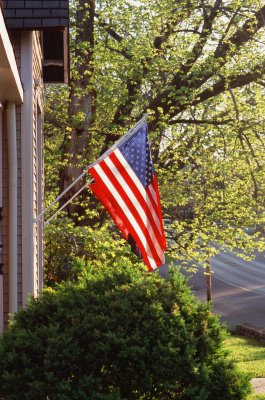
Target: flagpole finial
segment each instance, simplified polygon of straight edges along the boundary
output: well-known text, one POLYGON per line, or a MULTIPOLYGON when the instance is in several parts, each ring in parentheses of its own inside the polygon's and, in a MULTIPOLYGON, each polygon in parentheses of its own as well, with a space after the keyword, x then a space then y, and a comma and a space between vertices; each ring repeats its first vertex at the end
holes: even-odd
POLYGON ((146 112, 148 113, 145 113, 141 119, 137 122, 137 125, 141 123, 146 122, 147 119, 150 114, 150 112, 146 112))

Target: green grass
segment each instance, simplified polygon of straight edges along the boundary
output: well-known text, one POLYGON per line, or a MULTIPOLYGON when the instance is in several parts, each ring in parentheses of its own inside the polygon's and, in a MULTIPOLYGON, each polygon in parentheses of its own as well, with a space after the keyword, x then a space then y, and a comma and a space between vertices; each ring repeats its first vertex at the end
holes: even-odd
MULTIPOLYGON (((265 377, 265 345, 262 344, 252 339, 231 335, 226 339, 225 344, 226 349, 229 351, 230 356, 235 362, 239 370, 247 374, 251 378, 258 378, 265 377)), ((247 400, 265 400, 265 394, 254 394, 249 396, 247 400)))
POLYGON ((225 342, 226 347, 230 354, 230 356, 236 363, 241 371, 247 373, 250 378, 254 378, 265 377, 265 346, 262 344, 252 339, 231 335, 225 342))

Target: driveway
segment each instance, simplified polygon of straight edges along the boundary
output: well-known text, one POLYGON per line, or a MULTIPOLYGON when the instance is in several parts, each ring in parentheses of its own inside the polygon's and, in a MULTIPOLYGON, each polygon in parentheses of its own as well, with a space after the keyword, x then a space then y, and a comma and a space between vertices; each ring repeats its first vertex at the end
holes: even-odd
MULTIPOLYGON (((231 328, 238 324, 246 323, 265 328, 265 254, 257 254, 255 260, 249 261, 245 261, 229 252, 225 252, 212 259, 212 268, 214 272, 212 276, 212 293, 213 311, 220 315, 221 321, 225 323, 231 328)), ((202 301, 206 301, 206 278, 201 267, 199 267, 198 272, 189 278, 189 283, 195 295, 202 301)), ((160 273, 165 277, 167 273, 167 264, 160 268, 160 273)))

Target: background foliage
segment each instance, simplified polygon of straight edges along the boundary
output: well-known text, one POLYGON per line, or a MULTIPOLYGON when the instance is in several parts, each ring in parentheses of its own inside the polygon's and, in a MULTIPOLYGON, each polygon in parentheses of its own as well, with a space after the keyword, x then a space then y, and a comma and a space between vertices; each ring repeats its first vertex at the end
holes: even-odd
POLYGON ((105 224, 101 227, 75 226, 71 219, 64 217, 55 222, 50 224, 46 229, 45 266, 44 276, 45 284, 49 286, 54 286, 58 283, 66 281, 77 282, 78 277, 94 266, 98 266, 98 268, 115 268, 126 261, 133 264, 136 269, 142 264, 132 252, 130 247, 125 240, 121 239, 116 229, 114 229, 113 225, 105 224))
MULTIPOLYGON (((165 0, 159 3, 155 0, 133 1, 99 0, 77 0, 71 2, 71 84, 69 88, 50 85, 46 89, 46 196, 47 203, 70 184, 75 177, 139 119, 145 112, 149 112, 148 123, 165 216, 174 224, 167 230, 172 239, 170 251, 174 257, 184 261, 205 261, 222 249, 230 249, 242 255, 264 249, 263 231, 264 219, 264 114, 264 36, 265 6, 258 0, 209 0, 183 1, 165 0)), ((66 212, 75 225, 102 226, 107 216, 87 190, 76 201, 67 207, 66 212), (94 213, 87 215, 87 209, 94 213)), ((78 185, 62 199, 62 203, 76 191, 78 185)))

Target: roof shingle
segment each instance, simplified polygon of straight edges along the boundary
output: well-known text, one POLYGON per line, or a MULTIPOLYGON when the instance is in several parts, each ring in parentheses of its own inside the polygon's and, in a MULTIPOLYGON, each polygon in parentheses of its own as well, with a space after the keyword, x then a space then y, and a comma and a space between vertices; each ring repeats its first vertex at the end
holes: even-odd
POLYGON ((8 27, 14 29, 23 29, 44 30, 47 28, 63 28, 69 25, 69 0, 2 0, 6 22, 8 27))

